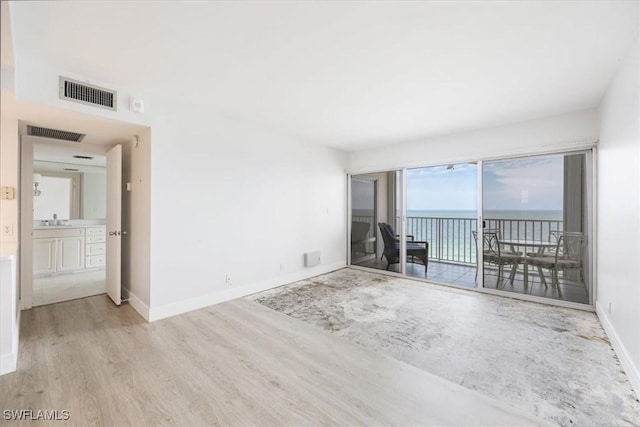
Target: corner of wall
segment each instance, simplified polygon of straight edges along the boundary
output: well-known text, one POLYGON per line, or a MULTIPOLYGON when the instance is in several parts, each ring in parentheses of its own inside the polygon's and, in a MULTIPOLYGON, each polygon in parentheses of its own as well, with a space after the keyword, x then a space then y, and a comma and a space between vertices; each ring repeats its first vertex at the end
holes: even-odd
POLYGON ((633 362, 633 361, 626 347, 617 334, 605 310, 599 302, 596 302, 596 312, 601 323, 607 335, 630 382, 637 396, 640 396, 640 372, 633 362))

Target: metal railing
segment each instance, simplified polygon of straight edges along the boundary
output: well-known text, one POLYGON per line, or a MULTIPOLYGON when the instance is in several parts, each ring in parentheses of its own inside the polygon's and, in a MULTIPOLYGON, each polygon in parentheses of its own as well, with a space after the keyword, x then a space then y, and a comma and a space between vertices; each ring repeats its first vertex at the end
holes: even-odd
MULTIPOLYGON (((473 231, 477 231, 477 220, 472 218, 423 217, 407 217, 407 234, 413 236, 415 241, 429 241, 429 260, 459 264, 475 265, 477 260, 476 242, 473 236, 473 231)), ((486 219, 486 228, 499 230, 502 240, 533 240, 550 241, 550 232, 563 230, 563 221, 559 220, 529 219, 486 219)), ((353 221, 366 222, 370 224, 370 235, 374 236, 378 232, 373 216, 353 216, 353 221)))

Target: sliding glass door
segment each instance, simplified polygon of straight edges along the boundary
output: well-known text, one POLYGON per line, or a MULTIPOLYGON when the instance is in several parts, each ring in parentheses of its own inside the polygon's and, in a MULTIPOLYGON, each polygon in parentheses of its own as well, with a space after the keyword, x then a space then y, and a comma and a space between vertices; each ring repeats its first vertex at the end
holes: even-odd
POLYGON ((472 288, 481 288, 584 304, 592 303, 591 270, 591 225, 592 151, 462 163, 351 176, 350 265, 389 271, 432 282, 472 288))
POLYGON ((522 294, 587 304, 591 301, 591 293, 589 275, 590 256, 589 233, 589 211, 588 170, 590 153, 577 153, 542 156, 483 162, 482 188, 483 198, 484 287, 522 294))
POLYGON ((477 167, 475 163, 463 163, 413 169, 407 171, 407 274, 414 277, 425 278, 436 282, 468 287, 476 287, 476 246, 474 235, 477 229, 477 167))
POLYGON ((390 171, 386 172, 376 173, 351 176, 351 234, 350 238, 351 264, 371 268, 403 273, 400 262, 400 248, 402 243, 398 236, 402 226, 401 203, 402 189, 401 185, 402 175, 400 171, 390 171))

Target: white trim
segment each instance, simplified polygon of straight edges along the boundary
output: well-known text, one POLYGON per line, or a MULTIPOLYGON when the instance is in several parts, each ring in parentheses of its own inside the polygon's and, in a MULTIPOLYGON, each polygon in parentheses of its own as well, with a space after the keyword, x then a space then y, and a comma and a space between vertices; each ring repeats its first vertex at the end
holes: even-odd
POLYGON ((602 326, 609 338, 611 344, 636 394, 636 396, 640 396, 640 370, 634 363, 622 341, 618 336, 602 305, 597 300, 596 305, 596 313, 602 326))
POLYGON ((480 161, 509 160, 507 159, 537 156, 557 154, 588 150, 597 147, 598 142, 597 138, 592 140, 570 142, 562 144, 548 144, 511 151, 500 152, 493 155, 485 156, 463 157, 452 157, 441 159, 433 160, 429 162, 421 161, 410 162, 399 165, 391 164, 386 167, 380 167, 353 169, 347 169, 348 173, 354 175, 385 172, 400 170, 404 168, 409 169, 423 168, 451 164, 466 163, 480 161))
POLYGON ((123 299, 128 299, 128 302, 131 307, 147 321, 149 321, 149 315, 150 311, 149 306, 144 303, 144 302, 128 289, 123 287, 122 290, 123 299))
POLYGON ((149 307, 149 321, 151 322, 228 301, 284 285, 344 268, 347 264, 343 261, 337 262, 299 271, 294 273, 260 282, 257 282, 243 286, 226 290, 213 292, 208 294, 156 307, 149 307))

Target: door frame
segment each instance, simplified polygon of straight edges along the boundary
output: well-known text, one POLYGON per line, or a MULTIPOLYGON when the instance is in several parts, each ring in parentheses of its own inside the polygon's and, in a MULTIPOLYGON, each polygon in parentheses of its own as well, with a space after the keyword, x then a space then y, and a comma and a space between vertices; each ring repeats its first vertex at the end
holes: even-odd
MULTIPOLYGON (((20 310, 33 308, 33 220, 33 175, 34 149, 33 145, 36 141, 35 137, 20 134, 19 139, 19 168, 20 172, 19 211, 19 265, 20 277, 19 290, 20 310)), ((82 148, 77 149, 78 153, 97 154, 101 151, 99 146, 94 146, 95 150, 93 151, 82 148)), ((66 144, 53 140, 42 139, 42 143, 50 143, 54 145, 65 146, 66 144)), ((40 143, 40 138, 37 139, 40 143)))

